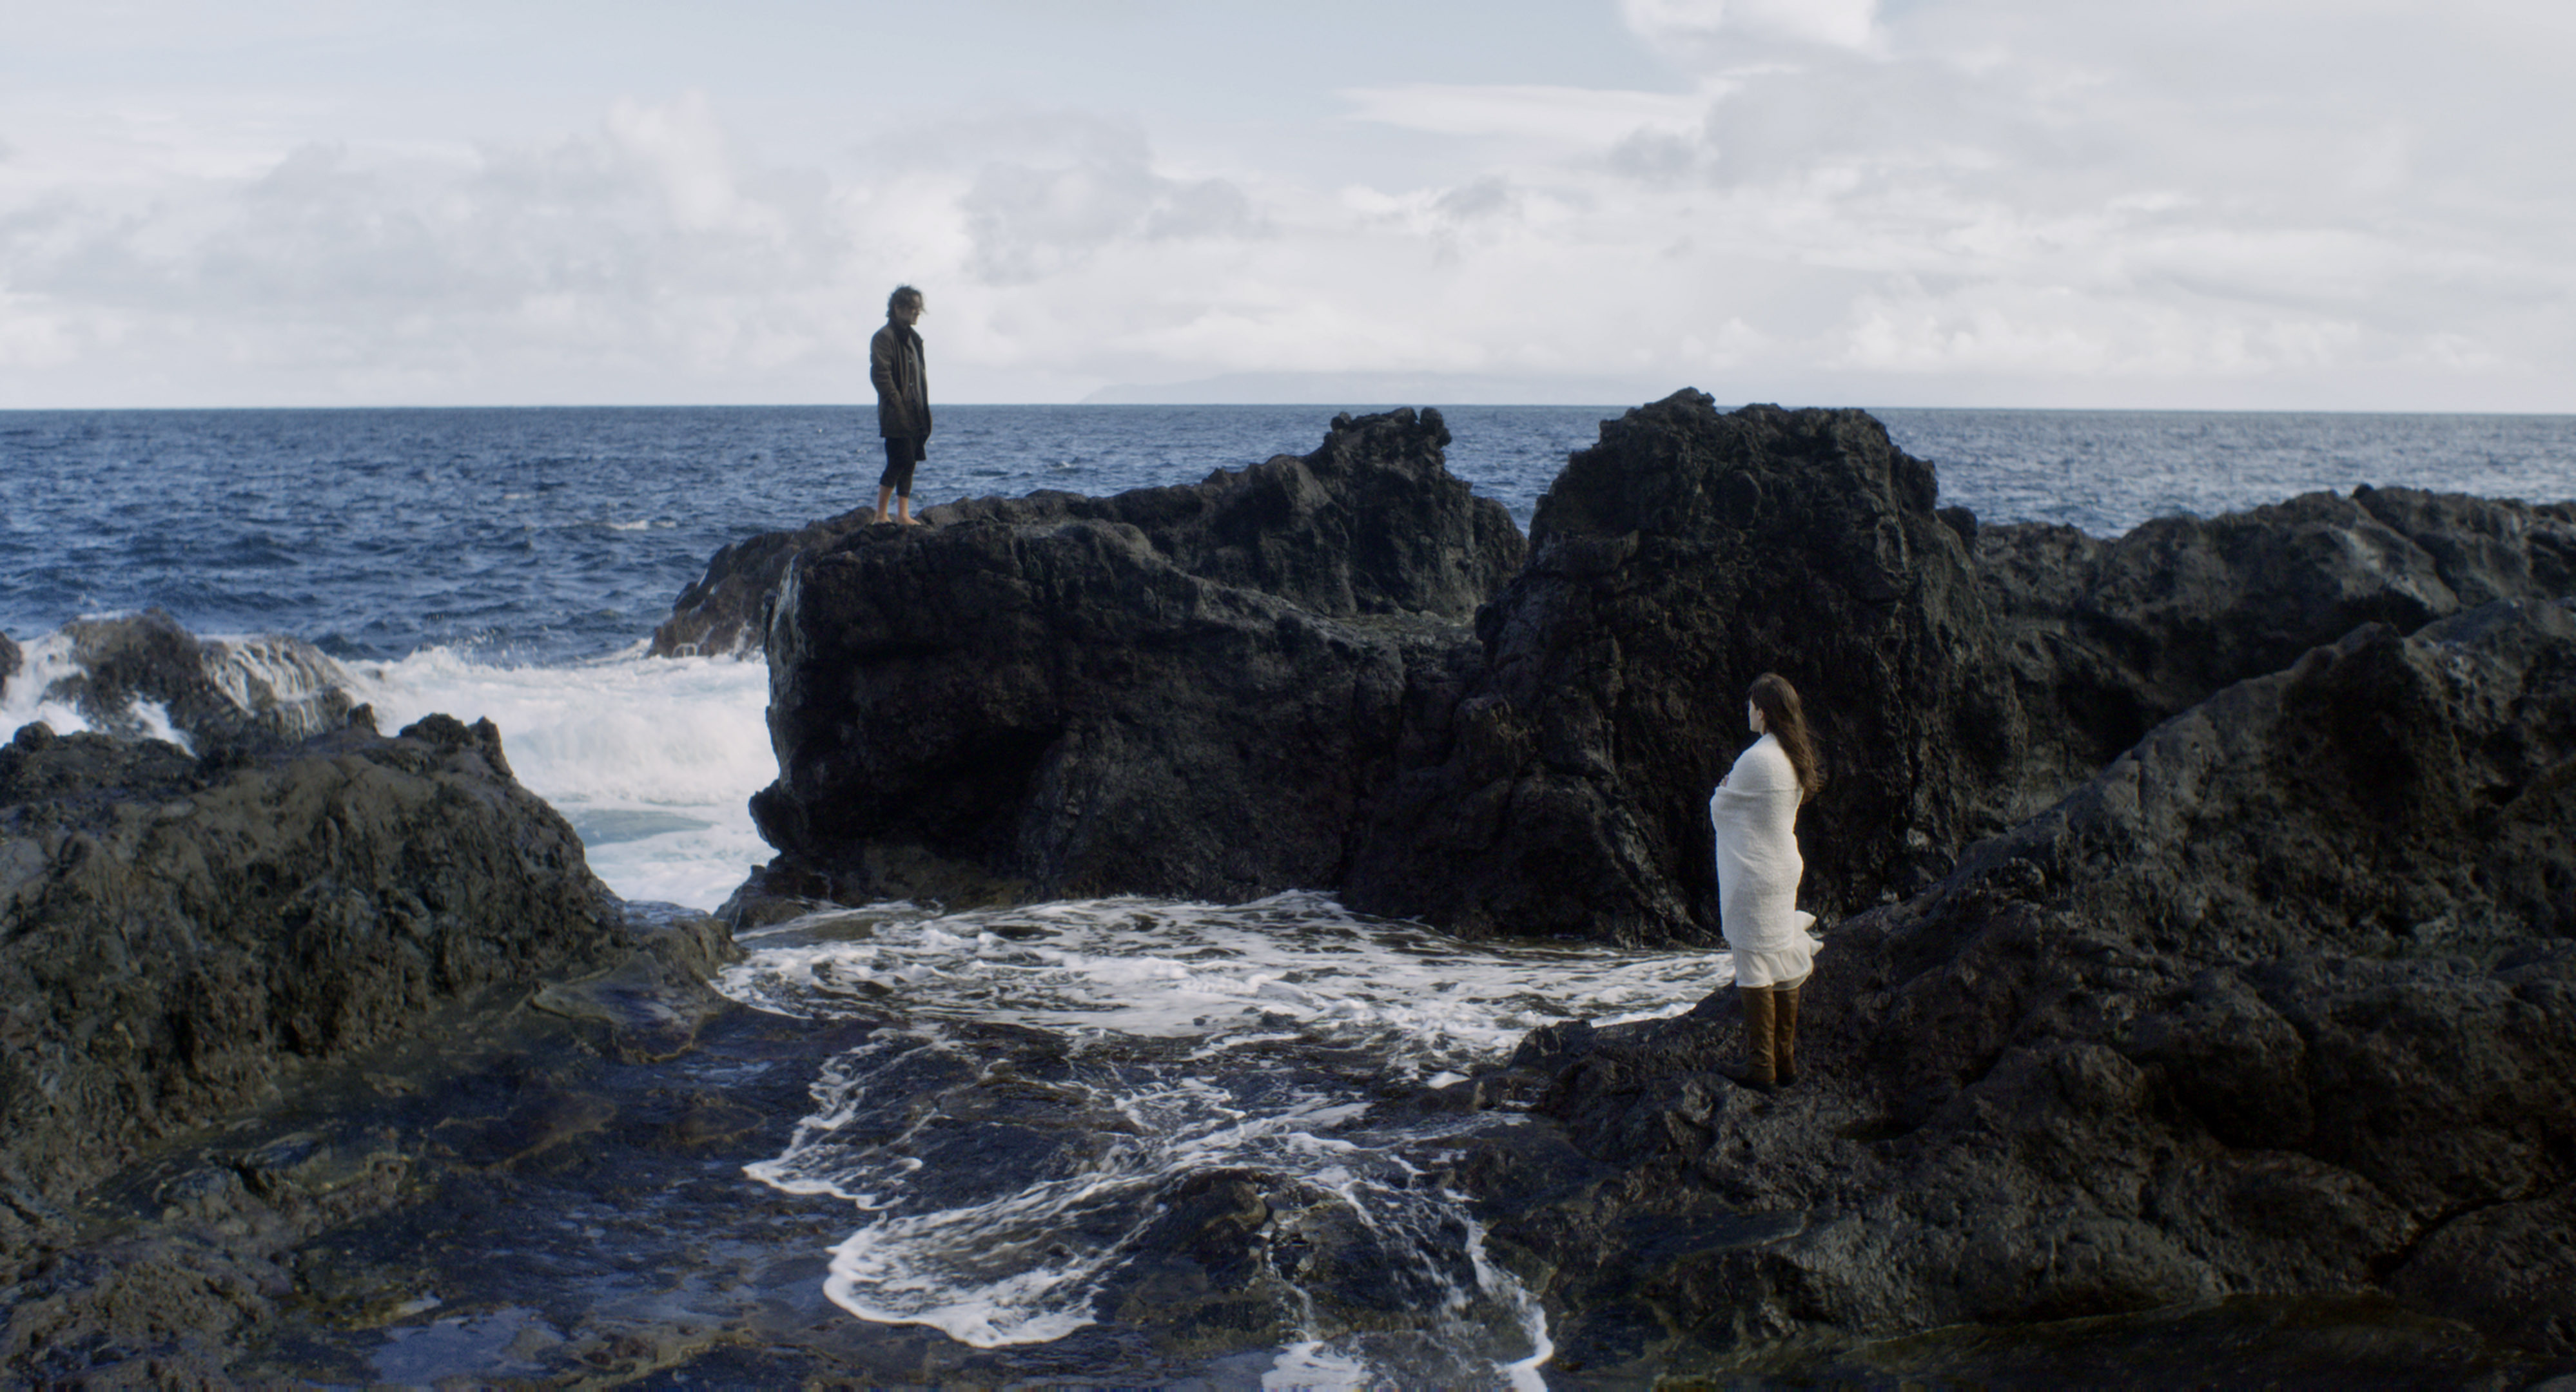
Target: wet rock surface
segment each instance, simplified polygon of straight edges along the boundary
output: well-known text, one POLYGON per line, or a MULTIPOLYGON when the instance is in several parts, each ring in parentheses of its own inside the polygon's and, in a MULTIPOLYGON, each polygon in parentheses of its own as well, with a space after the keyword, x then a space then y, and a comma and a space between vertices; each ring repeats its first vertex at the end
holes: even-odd
MULTIPOLYGON (((513 1205, 515 1177, 581 1161, 605 1163, 625 1182, 695 1183, 711 1153, 787 1123, 799 1099, 652 1073, 740 1015, 705 983, 737 950, 713 919, 627 909, 589 874, 570 826, 511 779, 495 728, 432 715, 390 738, 360 722, 277 752, 229 749, 202 759, 164 742, 24 727, 0 753, 0 1221, 0 1379, 32 1385, 206 1385, 279 1380, 412 1381, 513 1371, 521 1364, 465 1357, 446 1328, 417 1318, 450 1296, 490 1313, 493 1262, 561 1218, 513 1205), (618 1170, 612 1139, 653 1158, 618 1170)), ((621 1365, 594 1339, 555 1364, 568 1373, 621 1365)), ((657 1313, 655 1348, 685 1342, 657 1313)), ((620 1192, 603 1180, 588 1201, 605 1211, 620 1192)))
MULTIPOLYGON (((1801 1084, 1767 1099, 1725 1081, 1742 1029, 1731 991, 1679 1019, 1600 1031, 1566 1026, 1525 1044, 1516 1066, 1547 1081, 1538 1110, 1619 1177, 1497 1220, 1495 1237, 1550 1274, 1568 1366, 1922 1373, 1905 1348, 1967 1358, 1974 1337, 1864 1348, 1925 1327, 2088 1321, 2106 1339, 2174 1319, 2224 1343, 2246 1329, 2296 1330, 2323 1308, 2231 1305, 2239 1297, 2366 1292, 2385 1314, 2344 1313, 2463 1378, 2572 1367, 2563 1241, 2544 1238, 2576 1178, 2576 692, 2576 622, 2565 605, 2497 601, 2404 636, 2372 623, 2278 673, 2231 687, 2163 725, 2044 815, 1978 847, 1932 892, 1840 925, 1805 993, 1801 1084)), ((2045 1335, 1977 1375, 2043 1381, 2045 1335)))
MULTIPOLYGON (((791 1202, 741 1176, 740 1166, 791 1131, 813 1063, 806 1029, 731 1008, 715 1012, 691 1041, 689 1064, 631 1061, 614 1027, 527 1008, 525 991, 494 990, 423 1016, 419 1033, 309 1069, 260 1111, 150 1149, 83 1199, 62 1236, 15 1273, 0 1337, 0 1364, 19 1380, 107 1385, 585 1381, 650 1374, 754 1330, 822 1323, 814 1257, 845 1205, 791 1202)), ((638 956, 684 958, 723 938, 711 921, 629 925, 638 956)))

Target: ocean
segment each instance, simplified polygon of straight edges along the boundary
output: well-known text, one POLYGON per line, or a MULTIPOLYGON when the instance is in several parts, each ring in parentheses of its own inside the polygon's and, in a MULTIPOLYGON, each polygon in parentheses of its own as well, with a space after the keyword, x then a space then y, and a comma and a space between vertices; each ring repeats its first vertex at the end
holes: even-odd
MULTIPOLYGON (((1459 1203, 1410 1182, 1409 1155, 1456 1140, 1439 1128, 1515 1124, 1490 1112, 1387 1133, 1358 1075, 1438 1083, 1503 1054, 1530 1028, 1567 1018, 1628 1019, 1681 1011, 1726 980, 1723 956, 1507 942, 1466 947, 1420 927, 1350 916, 1324 897, 1293 894, 1243 907, 1110 899, 968 914, 903 903, 800 920, 754 933, 723 988, 749 1005, 793 1016, 902 1015, 904 1031, 814 1066, 814 1111, 787 1152, 748 1165, 744 1180, 848 1203, 851 1232, 830 1254, 829 1296, 855 1319, 928 1326, 979 1348, 1052 1341, 1095 1321, 1092 1301, 1163 1183, 1180 1171, 1257 1167, 1380 1229, 1425 1314, 1414 1329, 1359 1331, 1314 1317, 1309 1338, 1242 1352, 1242 1380, 1287 1386, 1380 1380, 1533 1384, 1550 1345, 1538 1303, 1482 1255, 1481 1234, 1459 1203), (1088 1105, 1120 1118, 1123 1139, 1056 1179, 977 1193, 922 1188, 897 1158, 837 1140, 851 1117, 885 1104, 920 1052, 973 1053, 970 1024, 992 1020, 1056 1032, 1084 1063, 1088 1105)), ((206 638, 282 633, 321 647, 389 730, 435 710, 497 723, 518 777, 573 821, 601 878, 627 899, 711 910, 767 855, 743 803, 775 774, 765 731, 766 671, 757 658, 646 658, 649 633, 718 546, 872 502, 878 454, 868 409, 784 408, 0 412, 0 629, 23 646, 27 666, 0 697, 0 734, 36 719, 68 732, 86 722, 44 690, 72 661, 61 624, 155 605, 206 638)), ((1900 445, 1938 466, 1943 498, 1992 522, 2047 521, 2107 536, 2170 512, 2207 515, 2364 483, 2546 501, 2576 498, 2576 417, 1892 410, 1879 412, 1900 445)), ((1105 495, 1313 449, 1333 407, 950 406, 919 475, 917 504, 1049 488, 1105 495)), ((1447 408, 1450 468, 1520 520, 1615 407, 1447 408)))

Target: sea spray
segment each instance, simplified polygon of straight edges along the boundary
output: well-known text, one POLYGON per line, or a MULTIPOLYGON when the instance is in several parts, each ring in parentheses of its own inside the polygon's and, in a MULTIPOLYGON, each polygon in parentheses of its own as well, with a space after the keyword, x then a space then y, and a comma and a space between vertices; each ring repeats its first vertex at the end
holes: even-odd
MULTIPOLYGON (((377 727, 390 734, 432 712, 495 722, 516 779, 562 812, 582 837, 593 872, 626 899, 713 910, 771 853, 751 826, 746 799, 775 774, 765 726, 767 670, 757 661, 646 658, 641 644, 613 657, 553 666, 488 664, 445 648, 430 648, 394 663, 336 662, 283 639, 257 636, 206 639, 208 680, 243 710, 269 709, 287 739, 317 732, 325 695, 335 687, 373 707, 377 727)), ((22 667, 0 696, 0 735, 40 721, 59 735, 87 731, 161 740, 201 753, 159 702, 136 698, 108 711, 69 696, 89 677, 72 638, 55 631, 25 641, 22 667)))
POLYGON ((713 910, 771 853, 751 824, 746 799, 776 774, 765 725, 767 674, 764 664, 723 658, 646 658, 640 645, 613 657, 559 666, 491 666, 445 648, 432 648, 395 663, 363 665, 356 693, 377 706, 380 727, 389 731, 436 710, 467 721, 492 718, 518 780, 562 812, 582 836, 593 872, 624 898, 713 910))
POLYGON ((124 738, 160 739, 196 753, 187 735, 174 725, 164 704, 139 698, 114 711, 90 711, 68 694, 89 674, 81 661, 75 641, 64 633, 52 631, 22 644, 22 665, 0 694, 0 734, 12 733, 27 724, 42 723, 58 735, 94 731, 124 738))

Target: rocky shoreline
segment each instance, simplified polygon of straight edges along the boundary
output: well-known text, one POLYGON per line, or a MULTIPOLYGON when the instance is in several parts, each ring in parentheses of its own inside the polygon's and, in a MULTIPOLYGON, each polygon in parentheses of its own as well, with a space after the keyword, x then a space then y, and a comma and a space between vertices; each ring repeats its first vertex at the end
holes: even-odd
MULTIPOLYGON (((140 737, 19 731, 0 767, 0 1377, 24 1383, 830 1381, 975 1385, 1195 1368, 1142 1310, 1057 1345, 978 1352, 921 1329, 863 1326, 822 1302, 819 1264, 847 1204, 780 1195, 742 1177, 804 1114, 810 1064, 879 1026, 816 1027, 734 1008, 706 986, 748 924, 901 894, 961 905, 1125 892, 1237 901, 1295 887, 1474 937, 1509 932, 1641 944, 1715 940, 1703 801, 1740 742, 1740 690, 1757 670, 1788 673, 1818 714, 1833 781, 1802 821, 1810 901, 1832 922, 1804 1022, 1808 1080, 1771 1099, 1726 1084, 1734 993, 1662 1022, 1544 1030, 1490 1073, 1380 1107, 1527 1115, 1457 1150, 1430 1179, 1473 1197, 1493 1254, 1546 1300, 1561 1383, 1923 1377, 2026 1386, 2134 1372, 2513 1386, 2576 1371, 2576 508, 2367 489, 2096 539, 2063 528, 1979 525, 1862 412, 1715 409, 1688 391, 1610 421, 1543 499, 1528 538, 1444 470, 1437 412, 1336 419, 1320 448, 1176 488, 949 504, 912 530, 839 519, 726 547, 655 638, 658 653, 764 646, 780 777, 753 805, 779 855, 717 919, 623 906, 590 875, 570 826, 512 779, 497 730, 432 716, 388 738, 285 644, 236 653, 151 614, 84 627, 86 701, 107 717, 147 692, 200 752, 140 737)), ((1219 1177, 1169 1197, 1154 1285, 1214 1311, 1272 1273, 1256 1176, 1219 1177)))

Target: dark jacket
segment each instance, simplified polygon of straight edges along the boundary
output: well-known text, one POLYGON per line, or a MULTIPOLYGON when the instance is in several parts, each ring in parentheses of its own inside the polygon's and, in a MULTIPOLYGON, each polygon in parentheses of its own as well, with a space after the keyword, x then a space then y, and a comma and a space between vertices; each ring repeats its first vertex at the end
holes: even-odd
POLYGON ((871 381, 877 393, 881 436, 925 438, 932 432, 932 416, 927 400, 923 344, 919 333, 890 319, 871 339, 871 381))

